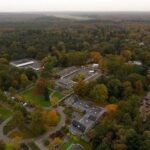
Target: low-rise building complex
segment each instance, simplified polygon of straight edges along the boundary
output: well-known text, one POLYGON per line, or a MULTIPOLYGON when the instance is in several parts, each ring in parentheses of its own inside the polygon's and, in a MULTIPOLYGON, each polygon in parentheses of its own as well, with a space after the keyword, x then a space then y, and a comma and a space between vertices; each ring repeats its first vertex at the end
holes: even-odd
POLYGON ((10 62, 10 66, 11 65, 18 68, 31 68, 36 71, 39 71, 41 69, 41 65, 39 61, 31 59, 20 59, 22 60, 12 61, 10 62))

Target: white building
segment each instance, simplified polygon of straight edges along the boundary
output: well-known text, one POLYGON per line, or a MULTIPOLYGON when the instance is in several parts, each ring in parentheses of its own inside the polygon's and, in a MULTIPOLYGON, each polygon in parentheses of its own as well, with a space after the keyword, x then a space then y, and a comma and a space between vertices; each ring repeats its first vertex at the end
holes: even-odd
POLYGON ((39 71, 41 69, 41 65, 38 61, 30 59, 20 59, 22 60, 12 61, 10 62, 10 66, 11 65, 18 68, 32 68, 34 70, 39 71))

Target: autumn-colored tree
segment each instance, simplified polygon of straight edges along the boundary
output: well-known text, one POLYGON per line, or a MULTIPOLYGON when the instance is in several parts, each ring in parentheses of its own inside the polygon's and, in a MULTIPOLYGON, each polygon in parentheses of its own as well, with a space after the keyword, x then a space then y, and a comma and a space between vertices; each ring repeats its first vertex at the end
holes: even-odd
POLYGON ((129 50, 124 50, 124 52, 123 50, 121 54, 126 61, 127 61, 131 60, 132 56, 132 52, 129 50))
POLYGON ((106 105, 106 107, 105 107, 108 113, 109 112, 110 113, 116 111, 118 109, 118 105, 114 104, 108 104, 110 105, 106 105))
POLYGON ((102 58, 101 54, 98 52, 94 51, 92 52, 91 52, 89 56, 90 60, 90 62, 95 63, 99 63, 99 62, 102 58))
POLYGON ((55 145, 59 145, 63 142, 62 141, 59 137, 55 137, 53 141, 53 144, 55 145))
POLYGON ((38 95, 44 95, 44 92, 46 86, 47 88, 47 83, 45 79, 44 78, 40 78, 37 82, 35 88, 35 93, 38 95))
POLYGON ((49 113, 50 124, 52 125, 56 125, 58 119, 58 115, 56 111, 55 110, 51 110, 49 113))

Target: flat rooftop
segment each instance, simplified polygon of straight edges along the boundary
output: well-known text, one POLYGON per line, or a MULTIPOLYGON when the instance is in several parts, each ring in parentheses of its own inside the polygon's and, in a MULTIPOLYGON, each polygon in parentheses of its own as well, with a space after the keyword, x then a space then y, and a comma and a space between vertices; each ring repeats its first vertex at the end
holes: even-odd
POLYGON ((31 68, 37 71, 41 69, 41 65, 39 61, 31 59, 20 59, 22 60, 12 61, 11 60, 10 65, 15 66, 13 67, 24 68, 31 68))
POLYGON ((24 63, 33 62, 33 60, 31 59, 22 59, 18 60, 9 62, 15 65, 23 64, 24 63))
POLYGON ((70 130, 70 131, 75 134, 82 134, 92 128, 93 128, 98 119, 100 119, 100 117, 107 111, 104 108, 96 106, 91 105, 87 102, 86 102, 81 99, 76 95, 74 95, 70 96, 67 100, 66 98, 65 103, 74 108, 82 111, 86 113, 80 118, 82 119, 78 120, 75 120, 74 117, 71 125, 70 130))

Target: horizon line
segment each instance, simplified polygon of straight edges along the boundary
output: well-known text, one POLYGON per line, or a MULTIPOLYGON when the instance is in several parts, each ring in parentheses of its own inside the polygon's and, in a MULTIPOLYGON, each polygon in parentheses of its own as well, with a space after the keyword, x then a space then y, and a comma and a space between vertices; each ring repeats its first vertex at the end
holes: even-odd
POLYGON ((75 12, 73 13, 77 12, 81 12, 84 13, 85 11, 85 13, 89 12, 94 13, 98 12, 105 13, 109 12, 107 13, 112 12, 110 13, 115 12, 113 13, 126 12, 124 13, 128 12, 132 12, 130 13, 135 12, 142 12, 140 13, 144 12, 142 13, 150 12, 150 10, 108 10, 110 11, 106 10, 102 10, 104 11, 98 10, 54 10, 56 11, 42 10, 44 11, 41 10, 37 11, 39 10, 35 11, 36 10, 30 11, 26 10, 24 11, 0 11, 0 13, 45 13, 52 12, 50 13, 56 12, 54 13, 61 12, 75 12))

